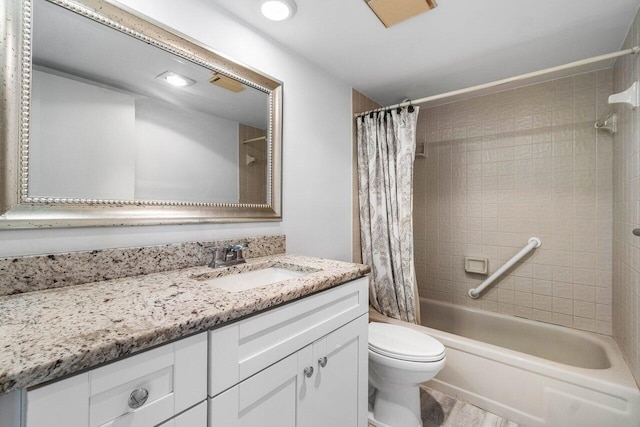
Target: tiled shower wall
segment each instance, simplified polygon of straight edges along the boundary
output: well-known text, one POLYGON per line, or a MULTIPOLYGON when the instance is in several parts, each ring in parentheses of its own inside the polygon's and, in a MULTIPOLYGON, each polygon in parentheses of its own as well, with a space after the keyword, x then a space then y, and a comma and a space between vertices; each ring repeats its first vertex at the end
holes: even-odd
POLYGON ((242 124, 239 127, 238 155, 239 173, 239 203, 260 204, 267 204, 267 145, 266 140, 262 140, 247 142, 243 142, 248 140, 260 137, 266 137, 266 131, 261 129, 242 124), (253 157, 253 162, 250 162, 250 157, 253 157))
POLYGON ((596 118, 606 107, 606 99, 612 92, 612 69, 607 69, 495 93, 459 102, 421 109, 416 141, 426 141, 426 158, 416 158, 414 185, 414 219, 417 280, 421 295, 431 298, 604 334, 612 334, 612 224, 613 208, 612 137, 593 128, 596 118), (542 239, 542 246, 476 300, 467 297, 467 292, 487 277, 464 272, 464 256, 486 257, 493 272, 526 245, 531 235, 542 239))
MULTIPOLYGON (((614 217, 613 242, 613 333, 637 382, 640 384, 640 258, 640 237, 632 235, 632 230, 640 226, 640 112, 621 105, 615 109, 619 115, 619 131, 614 138, 614 217)), ((640 79, 637 54, 619 58, 614 67, 614 88, 616 92, 624 91, 635 81, 640 79)), ((640 19, 637 15, 624 44, 625 49, 636 46, 640 37, 640 19)))

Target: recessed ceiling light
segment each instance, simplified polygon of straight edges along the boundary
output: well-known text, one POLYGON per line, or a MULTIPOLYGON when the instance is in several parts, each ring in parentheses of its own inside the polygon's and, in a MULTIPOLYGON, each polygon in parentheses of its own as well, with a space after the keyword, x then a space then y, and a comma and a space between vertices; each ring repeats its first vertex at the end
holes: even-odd
POLYGON ((196 83, 196 81, 187 77, 171 71, 166 71, 156 77, 156 78, 171 85, 178 87, 183 87, 190 86, 196 83))
POLYGON ((260 11, 267 19, 275 21, 283 21, 291 18, 296 12, 296 3, 292 0, 262 0, 260 3, 260 11))

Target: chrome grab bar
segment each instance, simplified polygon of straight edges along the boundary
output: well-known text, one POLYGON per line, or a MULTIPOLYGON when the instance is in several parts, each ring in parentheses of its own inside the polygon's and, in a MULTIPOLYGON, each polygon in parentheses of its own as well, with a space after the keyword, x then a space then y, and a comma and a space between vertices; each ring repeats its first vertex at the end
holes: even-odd
POLYGON ((541 246, 541 240, 536 237, 531 237, 528 241, 527 245, 496 271, 481 284, 477 287, 469 290, 468 294, 472 299, 477 299, 482 291, 489 286, 499 277, 503 274, 532 250, 541 246))

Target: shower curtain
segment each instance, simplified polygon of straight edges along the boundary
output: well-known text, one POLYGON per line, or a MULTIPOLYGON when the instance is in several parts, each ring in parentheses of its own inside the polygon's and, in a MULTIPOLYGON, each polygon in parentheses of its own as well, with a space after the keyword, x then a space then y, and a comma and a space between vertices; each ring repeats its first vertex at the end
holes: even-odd
POLYGON ((358 178, 362 256, 363 263, 371 266, 370 302, 376 310, 390 317, 419 324, 419 306, 414 261, 412 212, 413 208, 413 164, 415 152, 415 139, 418 108, 410 106, 404 108, 370 114, 357 119, 358 178))

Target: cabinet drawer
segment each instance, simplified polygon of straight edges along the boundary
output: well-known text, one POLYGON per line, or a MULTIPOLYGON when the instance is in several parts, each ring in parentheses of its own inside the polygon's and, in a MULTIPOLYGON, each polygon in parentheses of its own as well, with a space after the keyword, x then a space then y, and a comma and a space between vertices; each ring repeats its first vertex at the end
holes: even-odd
POLYGON ((206 398, 206 334, 200 334, 94 370, 90 372, 90 427, 125 425, 130 427, 155 425, 199 402, 206 398), (131 408, 128 401, 134 390, 146 390, 148 394, 147 401, 137 409, 131 408))
POLYGON ((214 396, 294 352, 354 319, 368 312, 368 278, 365 277, 306 298, 209 332, 209 396, 214 396))
POLYGON ((107 427, 125 426, 129 427, 157 425, 176 414, 206 399, 207 333, 202 333, 104 366, 79 375, 32 390, 27 392, 27 427, 73 427, 78 426, 107 427), (128 402, 133 390, 139 390, 138 401, 145 401, 138 407, 128 402))
POLYGON ((185 412, 158 426, 159 427, 207 427, 207 401, 204 401, 185 412))

